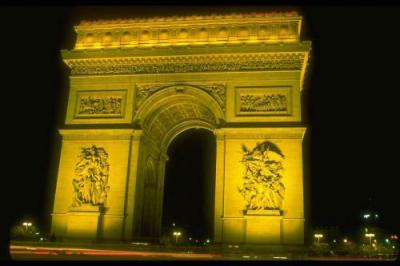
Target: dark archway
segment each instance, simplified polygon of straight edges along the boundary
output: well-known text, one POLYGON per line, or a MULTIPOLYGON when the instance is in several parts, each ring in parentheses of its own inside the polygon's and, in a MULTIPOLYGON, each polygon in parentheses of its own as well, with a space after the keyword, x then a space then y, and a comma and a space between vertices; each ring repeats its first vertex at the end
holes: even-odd
POLYGON ((187 241, 190 236, 192 239, 204 240, 213 237, 214 209, 215 164, 216 148, 215 137, 211 131, 204 129, 190 129, 181 133, 173 140, 169 146, 168 151, 169 160, 166 165, 164 189, 163 212, 162 220, 163 228, 162 232, 164 236, 170 235, 175 228, 183 231, 182 239, 187 241))

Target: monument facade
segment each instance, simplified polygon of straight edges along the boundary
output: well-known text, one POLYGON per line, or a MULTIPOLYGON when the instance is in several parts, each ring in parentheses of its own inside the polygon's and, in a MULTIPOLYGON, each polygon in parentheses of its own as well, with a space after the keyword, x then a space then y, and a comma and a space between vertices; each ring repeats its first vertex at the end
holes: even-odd
POLYGON ((203 128, 214 133, 216 140, 216 162, 214 208, 214 242, 228 243, 299 244, 304 242, 304 211, 302 142, 306 129, 301 122, 301 95, 312 42, 300 40, 302 18, 295 12, 197 16, 95 21, 85 21, 76 26, 77 39, 74 49, 62 51, 63 60, 71 70, 67 113, 64 128, 58 131, 63 136, 52 219, 52 233, 64 238, 132 240, 147 237, 156 239, 160 236, 163 201, 164 178, 168 147, 175 137, 188 129, 203 128))

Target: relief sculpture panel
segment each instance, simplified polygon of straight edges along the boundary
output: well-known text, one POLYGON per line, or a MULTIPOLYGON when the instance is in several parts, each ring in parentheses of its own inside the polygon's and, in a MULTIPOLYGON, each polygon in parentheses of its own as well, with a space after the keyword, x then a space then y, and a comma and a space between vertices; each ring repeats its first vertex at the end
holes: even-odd
POLYGON ((120 118, 124 116, 124 112, 126 99, 126 91, 122 90, 116 91, 79 91, 77 95, 75 111, 75 118, 96 118, 101 117, 108 118, 120 118))
POLYGON ((284 199, 285 187, 282 181, 283 160, 285 158, 279 147, 275 144, 269 141, 265 141, 256 145, 253 149, 249 149, 246 145, 242 145, 243 154, 242 161, 245 167, 245 173, 243 177, 243 182, 242 186, 238 188, 239 193, 242 195, 246 202, 245 210, 280 210, 284 199))
POLYGON ((290 92, 289 87, 275 88, 237 88, 236 105, 236 114, 239 115, 290 115, 291 110, 290 105, 290 92))
POLYGON ((287 111, 287 99, 285 95, 279 94, 264 94, 260 95, 250 94, 240 95, 240 112, 257 112, 280 111, 287 111))
POLYGON ((74 195, 72 207, 78 207, 84 204, 90 204, 94 206, 101 205, 105 203, 110 186, 108 186, 109 168, 108 157, 108 153, 102 148, 93 145, 90 147, 85 147, 81 148, 81 153, 79 156, 79 160, 75 168, 75 176, 73 180, 74 195))
POLYGON ((97 97, 88 96, 84 97, 81 97, 80 100, 78 113, 79 115, 86 114, 92 115, 93 114, 114 114, 121 115, 122 113, 121 111, 122 97, 97 97))

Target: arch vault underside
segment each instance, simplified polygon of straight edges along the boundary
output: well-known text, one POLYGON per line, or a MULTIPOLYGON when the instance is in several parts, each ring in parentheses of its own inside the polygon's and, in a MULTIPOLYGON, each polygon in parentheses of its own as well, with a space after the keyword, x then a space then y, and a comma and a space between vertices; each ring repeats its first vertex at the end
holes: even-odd
POLYGON ((63 53, 64 62, 71 68, 70 87, 65 127, 59 131, 63 138, 52 218, 52 234, 66 238, 131 240, 136 239, 157 240, 160 236, 163 201, 164 177, 168 146, 177 135, 190 128, 204 128, 213 132, 216 139, 216 159, 214 211, 214 241, 226 243, 251 243, 302 244, 304 240, 305 209, 303 195, 302 140, 306 129, 301 126, 301 92, 311 43, 299 41, 301 17, 294 13, 274 13, 257 15, 223 16, 217 20, 207 16, 200 18, 187 17, 174 20, 140 20, 84 22, 76 28, 78 38, 74 49, 63 53))

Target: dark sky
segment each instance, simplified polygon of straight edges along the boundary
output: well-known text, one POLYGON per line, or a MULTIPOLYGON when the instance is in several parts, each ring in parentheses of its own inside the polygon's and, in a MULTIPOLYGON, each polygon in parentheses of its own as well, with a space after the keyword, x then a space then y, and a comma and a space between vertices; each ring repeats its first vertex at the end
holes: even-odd
MULTIPOLYGON (((366 207, 369 197, 373 201, 387 227, 400 232, 400 219, 397 213, 398 189, 397 185, 399 150, 397 129, 399 101, 397 97, 399 87, 399 6, 379 7, 307 6, 297 8, 304 16, 302 39, 313 41, 312 60, 307 75, 303 101, 308 107, 304 115, 304 124, 310 128, 309 140, 304 143, 310 145, 309 157, 312 211, 311 222, 315 225, 335 224, 347 225, 358 222, 361 209, 366 207)), ((73 27, 83 19, 146 16, 179 15, 256 11, 279 9, 271 7, 129 7, 1 7, 2 43, 1 61, 3 72, 1 85, 3 117, 2 127, 5 161, 3 168, 3 202, 9 210, 9 222, 17 221, 25 216, 34 218, 44 227, 51 211, 59 152, 60 139, 56 130, 62 127, 65 115, 68 80, 68 72, 61 60, 59 49, 72 49, 75 37, 73 27)))

